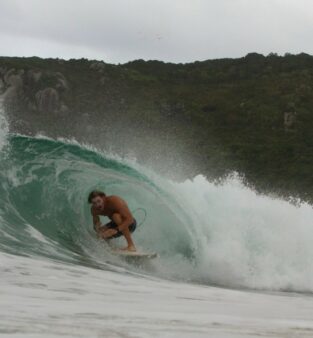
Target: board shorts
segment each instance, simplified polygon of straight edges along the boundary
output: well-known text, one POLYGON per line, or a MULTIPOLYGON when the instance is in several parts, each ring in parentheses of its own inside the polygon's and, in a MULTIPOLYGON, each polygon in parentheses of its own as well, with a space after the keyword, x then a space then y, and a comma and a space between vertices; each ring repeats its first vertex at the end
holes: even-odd
MULTIPOLYGON (((135 219, 134 219, 132 224, 129 225, 129 230, 132 234, 134 232, 137 226, 137 223, 135 219)), ((105 226, 109 229, 117 229, 118 226, 117 225, 115 222, 112 221, 110 222, 105 226)), ((118 232, 114 235, 106 239, 108 239, 117 238, 121 236, 123 236, 123 234, 122 232, 118 230, 118 232)))

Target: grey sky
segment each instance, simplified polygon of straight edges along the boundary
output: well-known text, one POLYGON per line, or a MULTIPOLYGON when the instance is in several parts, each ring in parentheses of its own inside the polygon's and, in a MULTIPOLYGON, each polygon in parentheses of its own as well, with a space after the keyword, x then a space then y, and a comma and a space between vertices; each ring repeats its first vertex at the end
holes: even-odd
POLYGON ((313 55, 313 0, 307 0, 52 0, 0 0, 0 55, 16 56, 31 56, 35 55, 44 57, 81 58, 99 59, 112 63, 124 62, 135 59, 155 59, 174 62, 188 62, 198 60, 227 57, 239 57, 251 52, 267 53, 274 52, 281 54, 287 52, 296 53, 305 52, 313 55))

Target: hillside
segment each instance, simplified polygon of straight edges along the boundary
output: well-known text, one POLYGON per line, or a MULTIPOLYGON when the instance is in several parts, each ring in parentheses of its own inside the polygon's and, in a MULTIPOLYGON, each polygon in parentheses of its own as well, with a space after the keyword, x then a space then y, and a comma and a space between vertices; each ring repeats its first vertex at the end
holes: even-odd
POLYGON ((270 192, 286 197, 299 197, 309 202, 313 202, 313 179, 311 174, 313 167, 313 57, 307 54, 278 56, 272 53, 268 56, 252 53, 243 58, 211 60, 186 64, 176 64, 139 60, 119 65, 83 59, 66 61, 58 59, 22 58, 0 57, 0 91, 4 96, 6 110, 12 131, 33 134, 40 132, 52 136, 70 137, 119 152, 135 154, 139 161, 153 164, 157 170, 165 171, 173 176, 191 176, 200 173, 217 180, 234 171, 238 171, 247 184, 254 186, 260 192, 270 192))

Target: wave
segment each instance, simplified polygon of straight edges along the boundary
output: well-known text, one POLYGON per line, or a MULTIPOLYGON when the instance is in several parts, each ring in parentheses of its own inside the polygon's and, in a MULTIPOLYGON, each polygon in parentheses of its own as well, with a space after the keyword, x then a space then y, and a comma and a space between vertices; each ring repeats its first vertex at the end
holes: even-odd
MULTIPOLYGON (((138 272, 139 268, 128 265, 110 255, 103 241, 97 240, 93 231, 89 206, 87 202, 88 193, 95 188, 104 190, 108 194, 121 195, 128 203, 131 210, 142 208, 146 210, 147 218, 133 236, 138 248, 157 252, 160 256, 146 272, 160 277, 199 283, 230 287, 313 292, 313 260, 313 208, 306 204, 292 205, 287 202, 266 196, 260 196, 242 184, 235 175, 219 186, 208 181, 202 176, 180 183, 161 177, 132 160, 127 160, 103 153, 87 146, 71 141, 16 135, 9 135, 1 152, 0 175, 0 250, 14 254, 65 261, 74 264, 82 264, 98 268, 138 272)), ((143 215, 137 210, 136 218, 143 219, 143 215)), ((117 246, 124 240, 118 239, 117 246)))

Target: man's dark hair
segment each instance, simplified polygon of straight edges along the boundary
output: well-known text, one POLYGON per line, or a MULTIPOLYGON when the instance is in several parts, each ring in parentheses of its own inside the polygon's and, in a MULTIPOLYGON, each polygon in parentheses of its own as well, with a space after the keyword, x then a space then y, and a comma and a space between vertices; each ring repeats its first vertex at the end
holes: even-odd
POLYGON ((92 201, 94 198, 99 196, 104 197, 106 196, 104 192, 96 190, 92 190, 94 191, 91 191, 88 197, 88 203, 92 203, 92 201))

